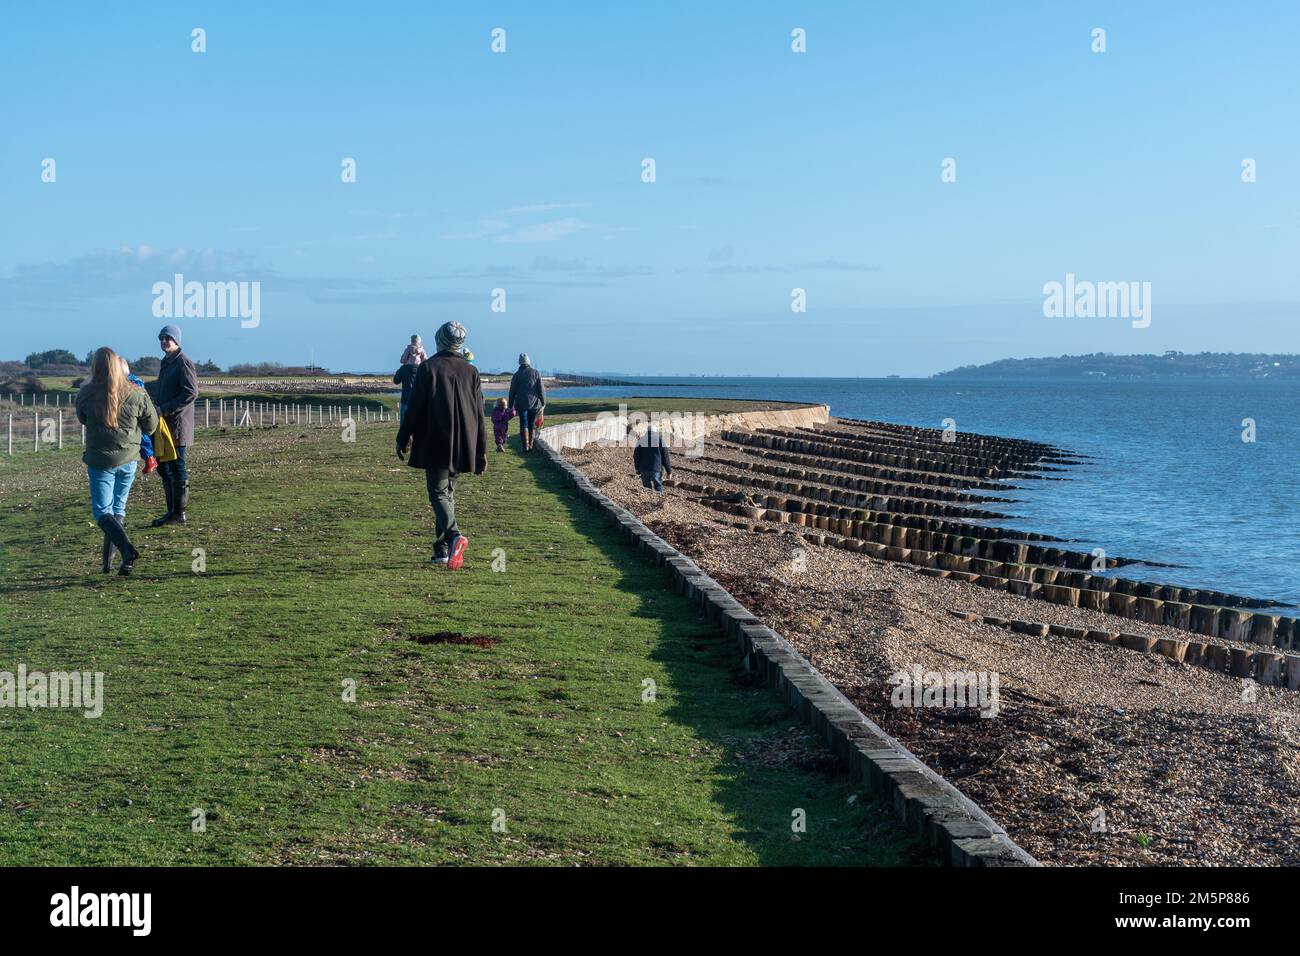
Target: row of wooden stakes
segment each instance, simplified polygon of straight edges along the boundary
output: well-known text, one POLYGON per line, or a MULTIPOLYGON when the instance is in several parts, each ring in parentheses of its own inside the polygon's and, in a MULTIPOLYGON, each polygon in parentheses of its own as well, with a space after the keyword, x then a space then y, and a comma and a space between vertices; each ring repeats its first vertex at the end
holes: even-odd
POLYGON ((973 448, 957 443, 955 431, 953 442, 945 441, 937 433, 933 438, 919 439, 903 439, 843 430, 828 426, 798 428, 783 432, 773 429, 759 429, 770 434, 782 434, 822 441, 832 445, 852 449, 883 451, 906 454, 916 454, 937 462, 990 467, 1007 471, 1059 471, 1075 462, 1064 458, 1048 457, 1039 451, 1025 451, 973 448))
MULTIPOLYGON (((1080 578, 1062 577, 1073 573, 1061 569, 1001 562, 980 566, 988 570, 1000 570, 1002 574, 986 574, 971 570, 952 570, 954 566, 972 567, 964 556, 905 547, 834 533, 802 532, 802 536, 811 543, 832 546, 877 558, 910 564, 930 576, 948 578, 1052 603, 1093 609, 1119 616, 1191 631, 1207 636, 1279 647, 1300 649, 1300 621, 1283 615, 1260 613, 1251 610, 1143 596, 1119 590, 1162 587, 1123 579, 1084 575, 1080 578), (1088 582, 1094 587, 1080 587, 1067 583, 1044 583, 1036 578, 1055 574, 1056 580, 1088 582)), ((770 524, 743 524, 751 531, 778 531, 784 512, 761 511, 759 517, 770 524)), ((701 502, 725 513, 752 519, 754 509, 723 502, 701 502)), ((1175 589, 1180 593, 1200 595, 1220 593, 1175 589)), ((835 533, 840 530, 827 522, 821 527, 835 533)))
POLYGON ((908 455, 838 447, 828 442, 753 432, 724 431, 721 436, 725 440, 749 447, 755 447, 860 463, 882 465, 914 472, 932 472, 965 477, 986 479, 1008 477, 1010 473, 1003 469, 973 465, 940 462, 928 456, 908 455))
POLYGON ((1163 656, 1171 660, 1253 680, 1260 684, 1300 691, 1300 654, 1249 650, 1205 641, 1158 638, 1135 634, 1019 620, 955 610, 949 610, 952 615, 966 622, 979 622, 1012 630, 1018 633, 1044 637, 1051 635, 1090 640, 1095 642, 1163 656))

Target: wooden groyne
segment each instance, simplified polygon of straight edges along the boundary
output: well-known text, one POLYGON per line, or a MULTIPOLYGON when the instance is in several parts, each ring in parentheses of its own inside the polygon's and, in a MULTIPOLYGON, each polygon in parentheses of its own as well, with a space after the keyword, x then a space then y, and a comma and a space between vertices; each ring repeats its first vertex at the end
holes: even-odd
POLYGON ((1300 649, 1300 622, 1277 612, 1278 602, 1219 591, 1117 577, 1107 572, 1142 560, 1070 549, 1051 536, 1009 529, 993 524, 1010 516, 981 506, 1015 501, 978 492, 1016 489, 1015 481, 1069 477, 1063 473, 1087 459, 1051 444, 867 421, 836 419, 823 423, 761 424, 747 428, 722 428, 711 436, 701 457, 683 459, 667 485, 698 499, 699 503, 739 520, 731 522, 756 531, 789 531, 815 543, 909 565, 930 576, 949 578, 1037 600, 1106 612, 1119 617, 1178 628, 1206 638, 1250 643, 1287 650, 1300 649))

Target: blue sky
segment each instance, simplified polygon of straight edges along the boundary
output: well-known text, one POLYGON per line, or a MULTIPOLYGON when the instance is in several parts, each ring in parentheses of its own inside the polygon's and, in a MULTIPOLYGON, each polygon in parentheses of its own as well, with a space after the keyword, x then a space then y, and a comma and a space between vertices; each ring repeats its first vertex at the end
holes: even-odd
POLYGON ((261 282, 261 325, 247 329, 228 317, 183 320, 187 351, 198 358, 320 363, 336 369, 391 371, 407 337, 455 317, 466 324, 481 368, 507 367, 522 348, 543 368, 650 373, 917 375, 1004 357, 1103 351, 1300 351, 1300 157, 1299 4, 1277 2, 1235 7, 1205 3, 665 3, 82 3, 5 5, 0 17, 0 359, 43 348, 111 345, 133 357, 156 351, 152 285, 182 271, 188 280, 261 282), (1042 286, 1069 273, 1091 280, 1152 282, 1152 323, 1043 317, 1042 286), (206 29, 207 53, 191 52, 192 28, 206 29), (357 182, 340 182, 343 158, 356 158, 357 182), (790 51, 793 28, 807 30, 807 53, 790 51), (1241 183, 1241 161, 1256 160, 1258 182, 1241 183), (791 312, 792 288, 806 289, 807 312, 791 312), (954 157, 958 181, 940 182, 940 164, 954 157), (506 30, 506 53, 492 54, 490 32, 506 30), (1106 29, 1106 53, 1091 52, 1093 28, 1106 29), (642 158, 656 160, 656 182, 641 182, 642 158), (506 289, 506 313, 491 311, 493 288, 506 289), (56 159, 56 182, 40 181, 44 158, 56 159))

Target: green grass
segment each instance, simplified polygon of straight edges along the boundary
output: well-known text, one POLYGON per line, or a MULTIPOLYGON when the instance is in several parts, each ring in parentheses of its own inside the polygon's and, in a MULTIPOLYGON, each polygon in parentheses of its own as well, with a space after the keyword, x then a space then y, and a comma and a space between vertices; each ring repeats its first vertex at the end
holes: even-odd
MULTIPOLYGON (((547 863, 574 864, 897 864, 917 861, 916 851, 881 804, 855 796, 843 773, 800 728, 773 691, 750 685, 725 641, 539 459, 492 451, 486 475, 460 479, 459 521, 473 543, 461 573, 428 567, 432 522, 421 475, 392 456, 392 425, 362 426, 353 445, 328 428, 202 433, 192 451, 193 515, 188 528, 143 529, 162 504, 157 479, 138 479, 128 521, 145 556, 131 579, 97 574, 99 531, 91 527, 78 451, 0 458, 0 670, 86 669, 105 672, 105 710, 97 720, 69 710, 0 710, 0 862, 4 864, 547 863), (490 636, 491 647, 416 642, 438 631, 490 636), (806 811, 807 831, 796 837, 790 825, 795 808, 806 811), (206 551, 206 574, 191 571, 193 548, 206 551), (191 832, 193 808, 206 812, 207 832, 191 832), (345 679, 357 683, 356 703, 342 700, 345 679), (646 679, 657 684, 657 700, 641 701, 646 679), (506 833, 491 828, 496 809, 504 812, 506 833), (490 568, 498 547, 506 570, 490 568)), ((591 413, 594 402, 553 403, 550 420, 591 413)))

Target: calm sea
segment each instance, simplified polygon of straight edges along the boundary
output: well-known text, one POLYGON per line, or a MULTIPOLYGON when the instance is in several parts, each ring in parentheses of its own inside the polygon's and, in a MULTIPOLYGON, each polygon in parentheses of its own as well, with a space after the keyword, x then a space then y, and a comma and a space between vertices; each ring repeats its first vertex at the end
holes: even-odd
POLYGON ((1300 554, 1300 497, 1296 473, 1300 462, 1300 384, 1249 382, 986 382, 906 379, 668 378, 639 380, 636 387, 596 387, 552 391, 557 397, 686 396, 827 403, 834 415, 942 428, 945 417, 955 420, 958 429, 1049 442, 1094 459, 1071 470, 1068 482, 1022 482, 1018 503, 1000 509, 1017 517, 1003 525, 1070 538, 1082 549, 1105 548, 1106 553, 1175 565, 1157 568, 1137 564, 1117 572, 1128 576, 1268 598, 1300 605, 1300 575, 1291 564, 1300 554), (1255 420, 1255 442, 1242 441, 1244 418, 1255 420))

